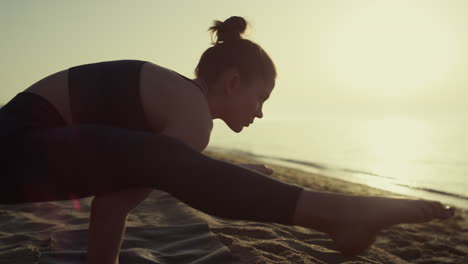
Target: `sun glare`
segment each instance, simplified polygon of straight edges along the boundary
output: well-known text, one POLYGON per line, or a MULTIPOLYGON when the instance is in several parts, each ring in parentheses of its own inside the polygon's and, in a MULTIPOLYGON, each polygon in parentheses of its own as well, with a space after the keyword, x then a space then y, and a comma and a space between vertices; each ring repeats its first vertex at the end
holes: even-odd
POLYGON ((407 1, 376 1, 371 5, 353 9, 339 18, 334 29, 327 33, 326 43, 324 55, 328 73, 333 81, 364 93, 374 92, 380 95, 388 95, 418 93, 436 86, 447 79, 457 57, 457 44, 456 35, 451 29, 449 20, 435 8, 428 8, 429 5, 413 6, 407 1))
POLYGON ((361 128, 363 137, 362 141, 365 142, 368 154, 373 159, 369 161, 373 167, 372 172, 385 176, 399 179, 400 182, 405 182, 409 184, 416 179, 413 177, 422 174, 415 171, 415 162, 429 159, 430 155, 434 153, 433 144, 437 137, 437 131, 435 131, 423 121, 412 120, 403 118, 384 118, 386 119, 376 120, 367 123, 361 128))

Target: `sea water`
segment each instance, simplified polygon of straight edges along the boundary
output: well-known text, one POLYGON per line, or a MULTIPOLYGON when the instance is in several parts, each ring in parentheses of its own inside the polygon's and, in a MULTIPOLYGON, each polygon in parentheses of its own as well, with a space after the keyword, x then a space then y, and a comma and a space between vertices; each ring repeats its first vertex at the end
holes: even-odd
POLYGON ((231 132, 222 121, 216 120, 209 147, 245 151, 261 156, 264 162, 282 163, 341 179, 420 198, 438 200, 456 207, 468 208, 468 120, 429 120, 404 118, 358 119, 335 118, 333 119, 284 120, 259 120, 238 134, 231 132))

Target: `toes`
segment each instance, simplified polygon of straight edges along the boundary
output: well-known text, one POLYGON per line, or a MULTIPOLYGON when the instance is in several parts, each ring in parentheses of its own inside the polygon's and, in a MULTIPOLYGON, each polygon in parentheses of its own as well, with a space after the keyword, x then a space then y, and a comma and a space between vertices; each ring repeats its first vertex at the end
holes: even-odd
POLYGON ((454 216, 455 212, 455 208, 449 206, 445 206, 444 209, 444 214, 443 219, 446 219, 451 217, 454 216))
POLYGON ((454 208, 453 208, 449 206, 443 206, 440 202, 434 201, 433 201, 429 203, 432 209, 432 213, 434 218, 442 219, 446 219, 453 216, 455 211, 454 208))

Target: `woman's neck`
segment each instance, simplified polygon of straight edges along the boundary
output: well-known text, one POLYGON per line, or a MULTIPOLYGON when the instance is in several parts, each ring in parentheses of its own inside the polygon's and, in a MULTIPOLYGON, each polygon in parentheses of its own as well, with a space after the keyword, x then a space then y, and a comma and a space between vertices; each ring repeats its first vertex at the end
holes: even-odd
POLYGON ((207 83, 203 80, 198 78, 196 78, 192 80, 200 87, 200 89, 205 96, 208 96, 208 91, 209 91, 207 83))
POLYGON ((204 80, 199 78, 196 78, 192 80, 199 85, 200 89, 205 96, 207 101, 212 119, 215 119, 220 118, 220 112, 221 108, 219 104, 219 98, 214 94, 216 93, 209 93, 210 89, 208 85, 204 80))

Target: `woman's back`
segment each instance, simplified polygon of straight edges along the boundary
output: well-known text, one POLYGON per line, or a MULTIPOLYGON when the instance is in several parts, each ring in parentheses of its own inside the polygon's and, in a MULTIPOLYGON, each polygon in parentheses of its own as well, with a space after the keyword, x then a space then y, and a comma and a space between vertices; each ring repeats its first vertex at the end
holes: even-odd
MULTIPOLYGON (((141 66, 146 62, 135 60, 119 60, 88 64, 73 67, 68 70, 68 85, 72 122, 82 124, 93 124, 108 125, 137 130, 150 131, 150 127, 145 117, 144 112, 140 98, 140 74, 141 66)), ((162 131, 162 126, 155 129, 158 132, 162 131)))
MULTIPOLYGON (((212 125, 207 104, 200 89, 196 87, 196 83, 182 75, 149 62, 137 60, 118 60, 80 65, 58 72, 46 77, 24 90, 39 95, 51 103, 61 115, 68 125, 75 124, 95 124, 108 125, 149 132, 162 133, 167 126, 168 119, 181 117, 176 117, 173 112, 188 113, 193 116, 189 120, 194 120, 207 130, 211 130, 212 125), (203 117, 197 119, 197 115, 203 117)), ((194 134, 205 142, 206 135, 197 136, 196 128, 194 134)))

